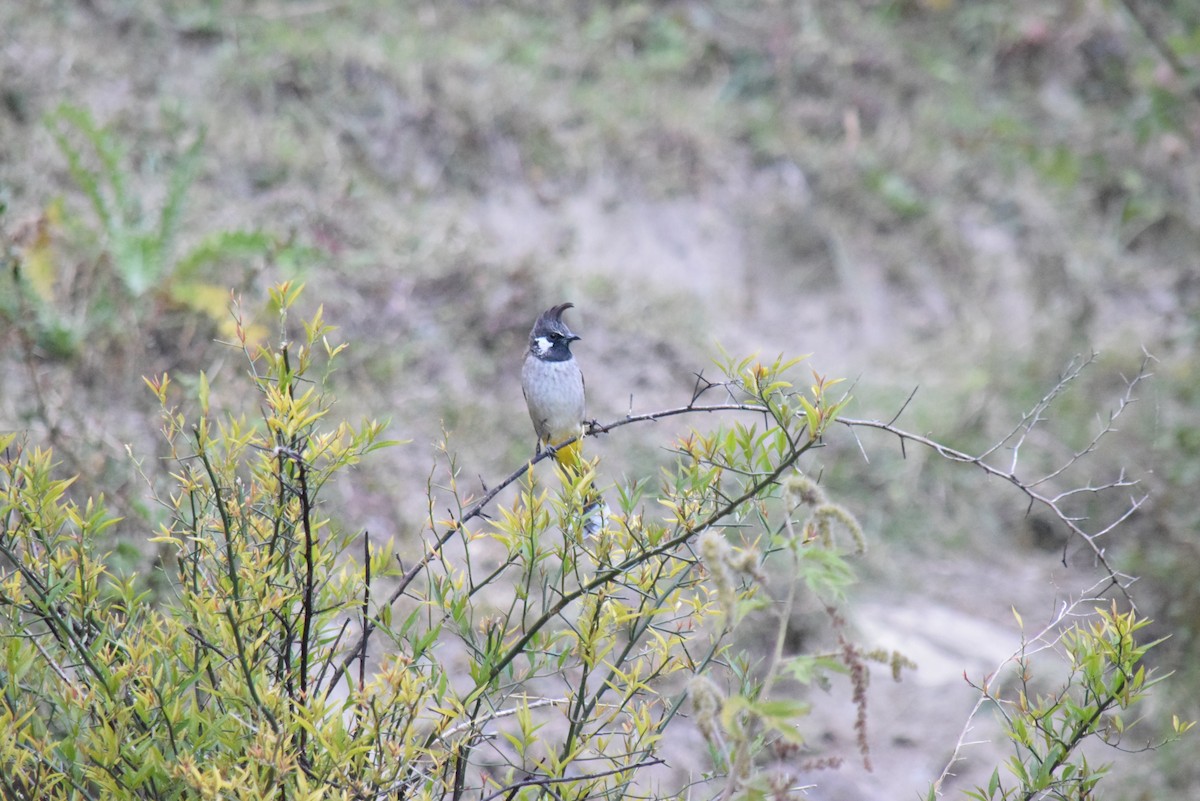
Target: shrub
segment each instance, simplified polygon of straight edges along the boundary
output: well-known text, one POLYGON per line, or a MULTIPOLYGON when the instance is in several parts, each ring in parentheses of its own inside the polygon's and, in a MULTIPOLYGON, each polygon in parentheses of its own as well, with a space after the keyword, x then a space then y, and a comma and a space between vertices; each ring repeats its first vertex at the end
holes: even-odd
MULTIPOLYGON (((151 541, 169 549, 170 588, 156 605, 139 576, 121 576, 107 565, 105 530, 113 524, 101 498, 74 501, 49 452, 9 435, 0 442, 0 726, 0 789, 11 799, 575 798, 676 795, 655 771, 667 733, 697 731, 708 747, 707 794, 743 798, 794 796, 803 740, 798 724, 808 711, 796 688, 844 674, 855 689, 860 755, 869 761, 865 691, 869 662, 885 662, 897 676, 907 660, 853 643, 836 612, 866 539, 853 515, 800 470, 804 455, 819 445, 848 399, 831 397, 836 382, 817 376, 807 391, 795 389, 793 361, 726 360, 721 381, 699 380, 687 405, 592 427, 592 434, 672 415, 729 415, 732 422, 678 441, 674 468, 606 491, 613 511, 595 537, 584 534, 584 498, 591 497, 596 465, 540 485, 529 462, 477 500, 460 494, 457 462, 447 453, 444 484, 428 488, 430 520, 420 547, 380 544, 338 520, 322 490, 388 442, 378 421, 334 422, 325 378, 342 349, 320 311, 297 327, 290 315, 301 289, 285 283, 271 293, 281 318, 281 339, 274 348, 252 345, 239 318, 235 325, 261 418, 215 409, 207 377, 199 376, 194 413, 185 412, 168 375, 146 380, 162 407, 170 489, 155 499, 167 512, 151 541), (785 633, 802 592, 825 605, 835 650, 787 654, 785 633), (731 634, 753 616, 776 627, 761 665, 731 647, 731 634), (782 592, 765 579, 774 562, 786 566, 782 592), (437 515, 434 497, 450 499, 448 514, 437 515)), ((1131 636, 1137 625, 1115 613, 1105 618, 1129 647, 1080 657, 1084 695, 1069 709, 1088 725, 1063 741, 1049 724, 1034 725, 1054 754, 1018 779, 1034 793, 1043 774, 1057 774, 1055 789, 1095 775, 1070 771, 1067 757, 1119 692, 1125 706, 1144 689, 1131 636)), ((1035 738, 1014 714, 1010 736, 1032 751, 1035 738)))

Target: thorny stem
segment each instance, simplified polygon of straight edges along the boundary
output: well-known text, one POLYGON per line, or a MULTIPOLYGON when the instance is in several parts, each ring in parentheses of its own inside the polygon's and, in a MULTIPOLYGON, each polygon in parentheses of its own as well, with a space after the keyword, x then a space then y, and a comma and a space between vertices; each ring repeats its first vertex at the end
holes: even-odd
MULTIPOLYGON (((1147 495, 1132 498, 1128 507, 1118 518, 1102 529, 1092 533, 1085 531, 1079 524, 1080 518, 1069 515, 1060 507, 1059 502, 1067 493, 1052 496, 1035 491, 1034 486, 1014 473, 994 467, 983 459, 946 446, 930 438, 903 430, 889 423, 842 417, 837 421, 849 427, 872 428, 888 432, 904 442, 910 441, 925 446, 948 460, 970 464, 979 468, 988 474, 1002 479, 1012 484, 1024 493, 1030 500, 1046 507, 1076 535, 1086 543, 1097 561, 1107 572, 1112 585, 1117 587, 1129 602, 1134 602, 1127 591, 1131 578, 1117 571, 1110 563, 1103 548, 1095 541, 1116 528, 1138 510, 1147 499, 1147 495)), ((1120 479, 1102 487, 1094 487, 1094 491, 1132 485, 1132 482, 1120 479)))
MULTIPOLYGON (((1029 499, 1030 505, 1039 504, 1045 507, 1091 550, 1097 563, 1106 570, 1110 584, 1118 588, 1126 601, 1133 605, 1133 600, 1127 589, 1133 580, 1113 567, 1098 540, 1119 526, 1142 507, 1148 498, 1146 494, 1132 497, 1123 513, 1101 529, 1089 533, 1080 524, 1083 519, 1067 512, 1061 505, 1064 500, 1081 492, 1097 493, 1107 490, 1135 486, 1137 482, 1126 479, 1123 471, 1117 478, 1105 484, 1080 487, 1053 494, 1039 491, 1038 487, 1058 477, 1097 447, 1104 437, 1116 431, 1115 422, 1122 413, 1138 399, 1134 395, 1135 388, 1151 375, 1149 367, 1154 358, 1145 353, 1137 374, 1126 382, 1126 390, 1102 427, 1084 448, 1074 452, 1056 469, 1034 480, 1025 479, 1017 473, 1019 450, 1036 425, 1044 420, 1042 413, 1070 382, 1074 381, 1094 357, 1069 366, 1057 383, 1022 419, 1018 425, 998 442, 978 455, 969 454, 949 447, 931 438, 902 429, 895 425, 899 413, 888 422, 841 417, 837 421, 850 428, 872 428, 890 433, 900 441, 902 454, 907 441, 922 445, 948 460, 972 465, 1015 486, 1029 499), (1007 470, 994 466, 987 459, 1009 441, 1014 455, 1007 470)), ((1065 547, 1062 562, 1066 563, 1065 547)))

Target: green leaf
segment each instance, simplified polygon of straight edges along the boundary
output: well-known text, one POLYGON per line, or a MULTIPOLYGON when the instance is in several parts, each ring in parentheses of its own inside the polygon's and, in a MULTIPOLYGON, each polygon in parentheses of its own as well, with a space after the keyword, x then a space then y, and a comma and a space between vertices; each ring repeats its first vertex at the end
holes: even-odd
POLYGON ((174 273, 179 280, 190 281, 211 278, 210 268, 221 263, 240 262, 264 258, 276 248, 275 238, 258 230, 230 230, 210 234, 178 260, 174 273))
POLYGON ((210 400, 210 388, 206 373, 201 370, 198 383, 198 396, 201 414, 206 417, 209 415, 210 408, 209 404, 210 400))

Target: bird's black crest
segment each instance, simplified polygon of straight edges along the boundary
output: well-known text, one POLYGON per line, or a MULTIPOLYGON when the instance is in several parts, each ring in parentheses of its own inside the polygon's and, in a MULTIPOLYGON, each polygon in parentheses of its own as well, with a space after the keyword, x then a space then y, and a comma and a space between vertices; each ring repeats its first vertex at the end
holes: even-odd
POLYGON ((541 316, 541 320, 548 323, 552 321, 554 322, 561 323, 563 314, 566 310, 574 307, 574 303, 567 302, 552 307, 543 312, 541 316))

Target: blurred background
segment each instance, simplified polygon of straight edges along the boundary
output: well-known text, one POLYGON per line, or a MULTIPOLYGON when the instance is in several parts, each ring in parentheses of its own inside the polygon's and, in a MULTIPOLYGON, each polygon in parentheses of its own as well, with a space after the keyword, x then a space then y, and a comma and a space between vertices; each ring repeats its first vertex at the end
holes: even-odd
MULTIPOLYGON (((1149 353, 1152 373, 1112 435, 1058 482, 1058 489, 1110 482, 1124 470, 1140 487, 1088 497, 1080 509, 1101 527, 1144 491, 1150 500, 1104 543, 1120 568, 1141 578, 1133 594, 1167 642, 1152 654, 1163 671, 1177 671, 1153 706, 1199 717, 1200 535, 1200 359, 1200 7, 1191 0, 964 1, 388 2, 381 0, 31 0, 0 4, 0 196, 5 272, 0 278, 0 427, 54 448, 81 495, 102 493, 124 518, 115 557, 132 570, 149 567, 142 541, 159 519, 146 488, 161 469, 155 400, 140 377, 167 371, 186 391, 204 370, 225 406, 249 408, 229 307, 236 296, 252 339, 276 335, 266 288, 288 278, 307 284, 302 309, 323 308, 350 348, 333 378, 341 416, 391 418, 391 435, 412 443, 381 454, 335 493, 344 524, 412 543, 425 525, 425 488, 443 439, 473 489, 509 474, 533 448, 517 374, 528 330, 540 309, 569 299, 593 415, 602 421, 688 402, 697 372, 714 377, 717 354, 810 355, 808 366, 853 388, 852 417, 888 419, 961 449, 979 452, 1005 436, 1075 360, 1095 358, 1025 445, 1020 463, 1031 477, 1061 464, 1099 432, 1149 353)), ((807 736, 813 755, 845 757, 843 769, 814 776, 813 798, 914 798, 942 770, 975 699, 962 674, 980 679, 1020 644, 1014 607, 1034 629, 1096 578, 1085 552, 1011 487, 890 441, 837 433, 806 469, 862 519, 871 545, 852 596, 853 625, 863 641, 901 649, 921 666, 896 686, 880 671, 870 697, 871 773, 855 757, 852 707, 843 688, 818 701, 807 736)), ((1110 798, 1185 797, 1200 790, 1194 741, 1155 752, 1096 754, 1120 762, 1110 798)), ((625 427, 590 445, 613 482, 670 462, 671 427, 625 427)), ((968 749, 957 787, 984 780, 1005 750, 986 744, 968 749)), ((1149 727, 1122 745, 1135 752, 1162 732, 1149 727)), ((989 737, 987 712, 969 740, 989 737)))

